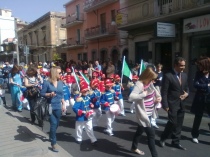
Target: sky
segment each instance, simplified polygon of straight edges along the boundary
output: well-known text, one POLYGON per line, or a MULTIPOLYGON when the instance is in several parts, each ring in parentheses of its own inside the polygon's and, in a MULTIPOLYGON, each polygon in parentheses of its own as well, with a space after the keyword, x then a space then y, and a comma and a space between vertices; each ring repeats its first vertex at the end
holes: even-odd
POLYGON ((50 11, 64 12, 65 10, 66 9, 62 6, 71 0, 0 0, 0 8, 3 9, 8 9, 12 10, 12 14, 14 18, 15 17, 19 18, 24 21, 28 22, 32 22, 34 21, 43 15, 50 11))

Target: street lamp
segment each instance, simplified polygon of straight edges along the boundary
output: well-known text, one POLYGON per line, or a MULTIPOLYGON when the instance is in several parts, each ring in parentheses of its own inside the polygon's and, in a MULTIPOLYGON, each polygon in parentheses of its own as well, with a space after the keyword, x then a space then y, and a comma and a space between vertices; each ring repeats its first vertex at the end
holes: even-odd
POLYGON ((13 43, 16 45, 16 49, 15 47, 16 50, 17 58, 17 65, 19 65, 19 52, 18 43, 18 39, 14 38, 13 41, 13 43))

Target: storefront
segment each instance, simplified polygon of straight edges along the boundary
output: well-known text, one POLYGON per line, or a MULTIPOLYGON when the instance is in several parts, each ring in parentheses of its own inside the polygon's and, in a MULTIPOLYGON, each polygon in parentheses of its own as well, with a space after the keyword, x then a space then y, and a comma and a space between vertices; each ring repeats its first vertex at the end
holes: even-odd
POLYGON ((189 79, 191 91, 193 91, 193 79, 197 70, 197 68, 195 64, 194 65, 195 60, 203 56, 205 56, 210 57, 210 14, 209 14, 207 15, 206 15, 185 19, 183 23, 183 27, 184 39, 187 40, 188 40, 189 52, 189 57, 188 55, 189 60, 188 61, 189 65, 188 68, 189 66, 188 72, 189 70, 189 79))

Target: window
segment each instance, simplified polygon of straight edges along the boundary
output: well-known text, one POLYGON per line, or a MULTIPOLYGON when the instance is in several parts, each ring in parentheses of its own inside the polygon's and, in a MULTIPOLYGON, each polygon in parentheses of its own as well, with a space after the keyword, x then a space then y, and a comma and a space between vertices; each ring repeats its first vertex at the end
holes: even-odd
POLYGON ((115 21, 115 16, 116 18, 115 11, 116 10, 111 10, 111 22, 114 21, 115 21))
POLYGON ((82 58, 82 54, 78 54, 78 60, 80 60, 81 62, 82 58))
POLYGON ((83 61, 87 61, 87 53, 83 53, 83 61))

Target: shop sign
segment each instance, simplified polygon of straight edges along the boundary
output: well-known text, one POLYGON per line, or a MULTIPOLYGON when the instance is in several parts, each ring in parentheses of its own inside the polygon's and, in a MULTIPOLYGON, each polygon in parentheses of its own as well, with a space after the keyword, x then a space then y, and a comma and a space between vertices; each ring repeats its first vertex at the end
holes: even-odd
POLYGON ((200 16, 192 18, 186 19, 184 20, 183 25, 183 32, 185 33, 196 32, 201 31, 210 30, 210 14, 202 16, 200 16))
POLYGON ((117 25, 123 24, 122 23, 122 13, 121 15, 120 13, 116 15, 116 21, 117 25))
POLYGON ((167 23, 157 22, 157 37, 175 37, 175 24, 167 23))

